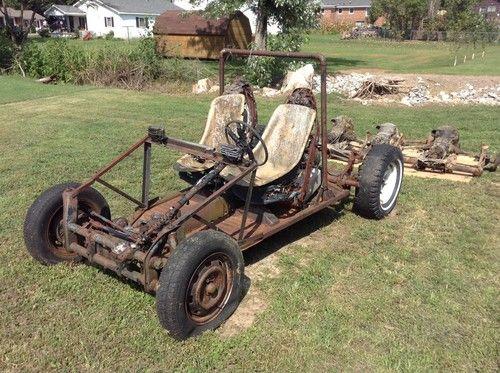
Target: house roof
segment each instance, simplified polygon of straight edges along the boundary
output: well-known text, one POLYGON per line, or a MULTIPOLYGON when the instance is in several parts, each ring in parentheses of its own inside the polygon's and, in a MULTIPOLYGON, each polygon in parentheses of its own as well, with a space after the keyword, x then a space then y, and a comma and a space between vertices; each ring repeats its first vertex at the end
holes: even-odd
POLYGON ((372 1, 370 0, 323 0, 322 3, 322 8, 353 8, 358 7, 367 8, 371 7, 372 1))
POLYGON ((85 12, 74 6, 65 5, 53 4, 44 12, 45 15, 49 15, 51 14, 53 10, 57 10, 60 12, 65 15, 74 16, 85 16, 85 12))
MULTIPOLYGON (((7 7, 7 11, 8 15, 12 18, 17 18, 21 17, 21 11, 13 8, 7 7)), ((24 10, 23 13, 23 19, 28 20, 30 20, 32 16, 33 12, 30 10, 24 10)), ((44 17, 36 13, 35 14, 35 19, 37 20, 41 20, 45 19, 44 17)), ((0 16, 4 17, 3 16, 3 13, 0 12, 0 16)))
POLYGON ((208 19, 197 12, 190 12, 175 10, 171 11, 166 11, 157 18, 154 28, 154 33, 158 34, 181 35, 226 35, 230 23, 234 16, 242 14, 241 12, 236 12, 233 17, 225 17, 214 19, 208 19))
MULTIPOLYGON (((129 14, 152 15, 159 15, 168 10, 180 10, 183 9, 173 4, 171 0, 94 0, 94 1, 114 10, 120 14, 129 14)), ((74 6, 77 6, 87 1, 81 0, 75 3, 74 6)))

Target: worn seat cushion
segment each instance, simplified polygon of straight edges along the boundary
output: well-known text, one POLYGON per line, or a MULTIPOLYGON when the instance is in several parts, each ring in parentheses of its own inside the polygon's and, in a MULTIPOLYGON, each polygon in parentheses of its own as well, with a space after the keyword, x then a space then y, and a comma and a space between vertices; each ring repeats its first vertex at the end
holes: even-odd
MULTIPOLYGON (((242 94, 228 94, 216 98, 212 101, 207 120, 205 130, 201 139, 200 144, 213 148, 219 151, 221 144, 227 143, 225 136, 225 127, 227 123, 237 120, 243 120, 243 114, 245 106, 245 96, 242 94)), ((175 168, 180 171, 195 172, 199 172, 207 170, 214 166, 214 162, 206 160, 201 162, 195 157, 189 155, 185 155, 177 161, 175 168)))
MULTIPOLYGON (((262 135, 262 138, 267 147, 269 155, 268 161, 257 169, 255 183, 256 186, 263 186, 269 184, 290 172, 301 160, 316 118, 316 111, 305 106, 290 104, 281 104, 274 112, 262 135)), ((229 180, 237 176, 242 171, 236 166, 227 166, 220 175, 229 180)), ((257 160, 262 160, 265 158, 263 145, 259 142, 254 149, 254 154, 257 160)), ((247 175, 244 179, 240 180, 237 184, 245 186, 249 184, 250 175, 247 175)))

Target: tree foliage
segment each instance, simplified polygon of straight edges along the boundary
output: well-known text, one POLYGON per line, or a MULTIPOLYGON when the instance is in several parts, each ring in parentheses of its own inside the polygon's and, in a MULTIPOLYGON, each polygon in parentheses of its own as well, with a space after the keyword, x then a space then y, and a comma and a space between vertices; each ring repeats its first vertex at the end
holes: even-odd
POLYGON ((482 37, 487 37, 487 33, 492 31, 492 26, 479 14, 474 10, 474 6, 478 3, 478 0, 373 0, 372 7, 370 13, 370 19, 373 21, 381 16, 386 18, 389 26, 396 35, 401 37, 410 30, 420 29, 418 30, 426 29, 430 31, 447 31, 452 38, 460 33, 463 37, 472 38, 474 42, 482 37))
MULTIPOLYGON (((316 25, 320 8, 320 4, 318 0, 215 0, 208 3, 206 7, 205 12, 212 16, 223 16, 234 13, 237 10, 247 7, 255 14, 257 19, 255 44, 257 49, 265 49, 267 46, 267 32, 269 23, 276 23, 282 33, 293 33, 297 31, 311 28, 316 25)), ((203 0, 190 0, 191 4, 198 5, 203 4, 203 0)))
POLYGON ((10 39, 17 49, 21 49, 23 44, 27 39, 28 34, 32 27, 35 20, 35 13, 42 14, 45 9, 53 2, 49 0, 1 0, 0 13, 4 16, 6 25, 4 31, 10 39), (7 10, 8 7, 22 11, 21 12, 21 17, 23 18, 25 12, 29 10, 34 10, 26 26, 23 21, 20 25, 15 26, 14 21, 7 10))
POLYGON ((381 16, 385 17, 391 29, 397 37, 402 37, 406 31, 412 28, 417 28, 424 18, 428 10, 428 0, 374 0, 369 15, 372 22, 381 16))

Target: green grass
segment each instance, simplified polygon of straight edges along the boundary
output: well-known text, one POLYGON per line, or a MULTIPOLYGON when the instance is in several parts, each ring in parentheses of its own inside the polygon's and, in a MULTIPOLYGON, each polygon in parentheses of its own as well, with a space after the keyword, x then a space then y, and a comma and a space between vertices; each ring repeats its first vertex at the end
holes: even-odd
POLYGON ((8 78, 2 78, 2 85, 0 88, 0 104, 3 104, 23 101, 46 97, 60 96, 77 94, 84 91, 95 89, 94 87, 88 86, 78 86, 62 84, 56 85, 48 85, 40 83, 35 83, 31 80, 25 79, 20 76, 13 75, 8 78))
POLYGON ((309 38, 309 42, 303 47, 303 51, 325 54, 328 59, 329 71, 356 69, 379 69, 387 71, 403 73, 426 73, 460 75, 500 75, 498 64, 500 57, 500 46, 497 44, 485 46, 485 58, 481 59, 482 48, 480 44, 475 48, 471 45, 462 46, 457 50, 456 44, 443 42, 400 41, 382 40, 343 40, 337 35, 313 33, 309 38), (453 67, 455 55, 459 55, 457 67, 453 67), (467 55, 467 61, 463 63, 464 54, 467 55), (476 58, 471 60, 473 51, 476 58))
MULTIPOLYGON (((144 370, 159 371, 176 370, 297 371, 364 370, 445 371, 497 370, 498 357, 498 325, 499 252, 497 222, 499 210, 498 176, 489 174, 466 184, 406 177, 396 214, 383 221, 366 221, 351 212, 349 203, 345 209, 326 211, 294 226, 246 253, 246 259, 252 263, 257 256, 271 256, 249 267, 249 274, 261 269, 260 276, 251 276, 251 289, 258 292, 262 305, 252 326, 229 337, 217 330, 183 343, 173 342, 161 328, 156 318, 154 298, 93 267, 61 265, 45 268, 29 257, 23 245, 22 226, 26 210, 39 193, 51 185, 68 180, 81 180, 144 134, 148 124, 164 124, 171 135, 195 141, 200 137, 211 98, 206 96, 170 96, 113 89, 84 89, 62 85, 50 87, 50 94, 33 95, 41 86, 11 77, 0 77, 0 263, 0 370, 144 370), (266 261, 274 257, 272 277, 266 261)), ((411 108, 367 107, 330 97, 329 113, 350 115, 355 119, 359 134, 379 122, 393 121, 409 136, 424 137, 430 128, 452 121, 460 128, 463 147, 474 151, 484 141, 499 149, 498 108, 476 106, 411 108)), ((155 147, 153 190, 164 195, 182 186, 170 166, 177 153, 155 147)), ((139 195, 140 162, 138 154, 106 179, 139 195)), ((268 118, 278 101, 258 99, 262 120, 268 118)), ((116 217, 132 206, 115 198, 110 198, 116 217)))

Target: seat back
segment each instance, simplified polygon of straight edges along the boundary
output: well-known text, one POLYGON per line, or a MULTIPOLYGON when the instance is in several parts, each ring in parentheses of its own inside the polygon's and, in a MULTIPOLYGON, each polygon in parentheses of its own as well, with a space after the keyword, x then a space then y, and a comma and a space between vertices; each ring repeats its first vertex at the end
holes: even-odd
MULTIPOLYGON (((227 142, 225 135, 225 125, 231 121, 238 120, 242 120, 245 107, 245 96, 242 94, 227 94, 216 98, 212 101, 206 123, 205 129, 201 139, 200 144, 213 148, 220 152, 220 145, 227 142)), ((214 161, 206 161, 202 162, 198 159, 188 154, 186 154, 177 161, 174 167, 177 171, 192 172, 202 172, 214 167, 214 161)))
POLYGON ((209 112, 204 133, 200 141, 201 144, 214 148, 219 152, 221 144, 227 143, 225 136, 225 128, 226 124, 232 121, 240 121, 243 119, 243 115, 245 104, 245 96, 242 94, 228 94, 215 98, 212 102, 209 112))
MULTIPOLYGON (((301 160, 316 118, 316 111, 305 106, 292 104, 281 104, 274 112, 262 135, 262 138, 267 147, 269 156, 268 161, 257 169, 255 183, 256 186, 262 186, 268 184, 292 171, 301 160)), ((225 168, 221 174, 225 179, 230 179, 236 176, 241 172, 237 167, 230 166, 225 168)), ((254 155, 258 161, 264 159, 264 148, 260 142, 254 149, 254 155)), ((242 180, 242 185, 249 183, 249 175, 242 180)))

